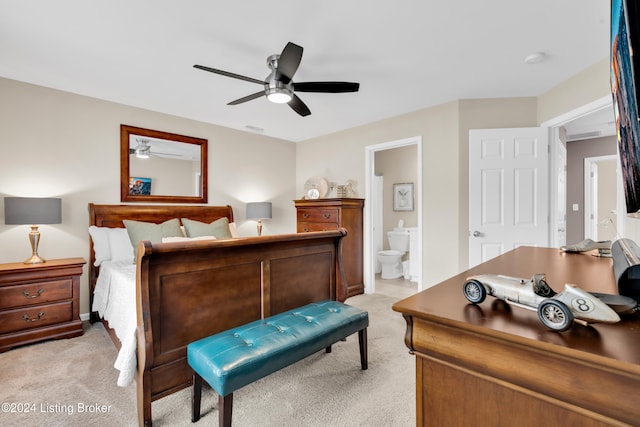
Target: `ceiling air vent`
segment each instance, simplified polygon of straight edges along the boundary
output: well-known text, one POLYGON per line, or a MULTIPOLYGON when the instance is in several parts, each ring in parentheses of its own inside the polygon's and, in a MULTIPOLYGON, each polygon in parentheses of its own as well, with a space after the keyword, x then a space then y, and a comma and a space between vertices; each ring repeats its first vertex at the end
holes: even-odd
POLYGON ((572 134, 567 134, 567 140, 570 141, 580 140, 594 138, 599 137, 602 135, 602 131, 598 130, 594 131, 592 131, 580 133, 572 134))

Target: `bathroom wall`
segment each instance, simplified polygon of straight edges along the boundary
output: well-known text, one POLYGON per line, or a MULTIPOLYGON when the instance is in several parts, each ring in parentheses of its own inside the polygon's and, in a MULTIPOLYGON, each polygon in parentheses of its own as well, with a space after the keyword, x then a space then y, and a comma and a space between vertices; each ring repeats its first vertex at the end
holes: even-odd
POLYGON ((417 145, 408 146, 375 152, 375 174, 383 176, 383 232, 384 250, 389 249, 388 241, 386 238, 386 232, 391 230, 398 224, 399 220, 403 220, 406 227, 413 227, 417 226, 417 212, 414 205, 414 211, 394 211, 393 190, 393 184, 400 183, 414 183, 414 203, 417 180, 417 145))

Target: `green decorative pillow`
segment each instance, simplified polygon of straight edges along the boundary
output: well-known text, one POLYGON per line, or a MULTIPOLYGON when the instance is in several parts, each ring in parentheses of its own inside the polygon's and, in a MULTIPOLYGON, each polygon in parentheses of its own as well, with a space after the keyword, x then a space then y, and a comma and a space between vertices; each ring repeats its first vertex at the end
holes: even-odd
POLYGON ((191 238, 202 236, 213 236, 219 239, 224 239, 232 237, 229 227, 228 218, 224 217, 207 224, 203 222, 183 218, 182 220, 187 236, 191 238))
POLYGON ((183 235, 180 226, 180 221, 176 218, 175 218, 159 224, 152 223, 130 220, 122 220, 125 226, 134 249, 134 260, 137 256, 137 248, 139 241, 147 240, 153 243, 161 243, 163 237, 174 237, 183 235))

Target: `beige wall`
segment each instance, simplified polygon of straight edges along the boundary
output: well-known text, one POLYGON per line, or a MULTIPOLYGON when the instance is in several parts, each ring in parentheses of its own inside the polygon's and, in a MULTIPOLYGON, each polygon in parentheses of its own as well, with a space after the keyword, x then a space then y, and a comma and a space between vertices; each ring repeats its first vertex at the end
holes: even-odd
MULTIPOLYGON (((295 147, 294 143, 171 116, 0 78, 0 153, 0 196, 62 197, 62 225, 43 225, 39 254, 46 258, 88 257, 88 202, 120 204, 119 180, 120 124, 124 124, 209 139, 209 205, 229 204, 233 206, 236 221, 242 234, 255 236, 256 230, 254 221, 245 221, 245 203, 249 201, 273 201, 273 219, 265 222, 264 234, 295 232, 295 212, 292 201, 295 197, 295 147)), ((0 262, 16 262, 27 258, 31 252, 27 236, 29 226, 4 226, 4 212, 0 209, 0 262)), ((87 267, 81 285, 81 313, 88 313, 87 267)))
POLYGON ((351 178, 359 181, 360 197, 364 197, 365 167, 365 147, 422 135, 423 188, 422 193, 424 209, 423 238, 423 283, 428 284, 437 283, 458 270, 459 235, 459 215, 458 198, 459 188, 458 102, 451 102, 446 104, 378 122, 303 142, 297 144, 296 163, 296 186, 298 194, 302 194, 304 183, 310 176, 319 175, 339 183, 351 178))
POLYGON ((607 57, 583 71, 538 97, 538 123, 542 123, 560 116, 566 113, 584 106, 605 96, 611 96, 609 60, 607 57))

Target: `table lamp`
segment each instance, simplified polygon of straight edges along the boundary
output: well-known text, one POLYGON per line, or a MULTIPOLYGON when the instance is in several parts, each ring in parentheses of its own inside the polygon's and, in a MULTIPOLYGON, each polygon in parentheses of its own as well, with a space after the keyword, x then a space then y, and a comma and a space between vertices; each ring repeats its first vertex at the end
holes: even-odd
POLYGON ((10 225, 18 225, 31 224, 31 231, 29 234, 29 238, 32 250, 32 256, 23 262, 26 264, 37 264, 46 262, 37 253, 40 236, 38 228, 39 224, 61 224, 61 198, 34 198, 12 197, 5 197, 4 202, 5 224, 10 225))
POLYGON ((272 202, 249 202, 246 206, 246 215, 247 219, 257 219, 257 226, 258 236, 261 236, 262 228, 262 219, 272 219, 272 202))

